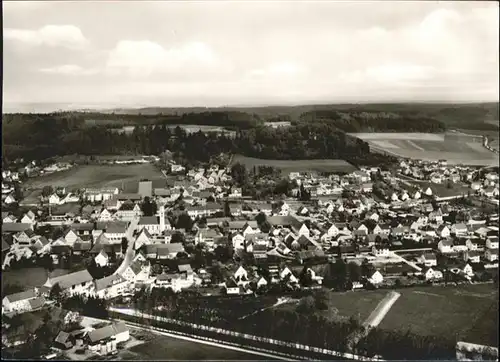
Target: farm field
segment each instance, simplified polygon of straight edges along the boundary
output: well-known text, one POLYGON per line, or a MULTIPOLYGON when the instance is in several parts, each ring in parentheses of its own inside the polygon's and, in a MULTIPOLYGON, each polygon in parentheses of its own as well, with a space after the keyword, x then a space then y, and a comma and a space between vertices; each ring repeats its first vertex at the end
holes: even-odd
MULTIPOLYGON (((5 285, 19 284, 26 289, 33 287, 38 287, 43 285, 47 280, 49 273, 43 268, 37 267, 31 268, 25 268, 17 270, 2 271, 2 279, 1 284, 2 288, 2 292, 5 285)), ((68 273, 68 270, 62 269, 56 269, 50 273, 52 277, 63 275, 68 273)))
POLYGON ((131 360, 224 360, 267 360, 270 358, 217 347, 189 341, 174 338, 165 336, 156 336, 152 341, 131 348, 131 349, 122 352, 122 359, 131 360))
POLYGON ((141 179, 145 178, 158 182, 164 180, 164 177, 158 169, 151 164, 133 164, 129 165, 88 165, 76 166, 68 170, 45 175, 28 180, 25 184, 26 187, 34 189, 40 189, 48 185, 55 187, 65 187, 71 189, 99 187, 121 187, 123 183, 125 189, 130 192, 136 192, 137 182, 141 179))
POLYGON ((412 288, 397 290, 402 294, 378 327, 384 329, 391 329, 408 330, 421 335, 428 335, 445 336, 463 341, 474 343, 498 346, 497 316, 498 312, 498 293, 493 284, 477 284, 454 287, 428 287, 412 288))
POLYGON ((243 164, 248 168, 256 166, 271 166, 279 169, 283 172, 306 171, 329 172, 344 172, 346 173, 356 171, 355 167, 346 161, 338 159, 327 159, 305 160, 273 160, 253 158, 240 155, 234 155, 231 163, 232 165, 239 163, 243 164))
POLYGON ((369 143, 372 150, 386 153, 401 157, 428 160, 433 160, 446 159, 450 164, 489 165, 498 164, 498 155, 497 155, 483 147, 480 143, 445 140, 444 134, 412 133, 352 133, 351 135, 359 138, 369 143))

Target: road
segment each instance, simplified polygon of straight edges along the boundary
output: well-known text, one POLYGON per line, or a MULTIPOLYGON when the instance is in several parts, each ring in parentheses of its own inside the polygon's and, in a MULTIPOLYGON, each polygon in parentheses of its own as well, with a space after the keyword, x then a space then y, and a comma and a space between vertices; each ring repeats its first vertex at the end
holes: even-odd
POLYGON ((135 217, 131 222, 128 227, 126 235, 128 242, 128 246, 125 255, 124 259, 121 264, 113 274, 122 274, 128 267, 132 262, 135 256, 134 245, 135 241, 135 237, 133 235, 134 231, 136 228, 139 221, 139 217, 135 217))
POLYGON ((407 264, 416 270, 420 272, 421 270, 422 272, 422 268, 421 268, 414 263, 407 260, 401 256, 396 254, 397 253, 390 251, 391 255, 402 262, 406 263, 407 264))

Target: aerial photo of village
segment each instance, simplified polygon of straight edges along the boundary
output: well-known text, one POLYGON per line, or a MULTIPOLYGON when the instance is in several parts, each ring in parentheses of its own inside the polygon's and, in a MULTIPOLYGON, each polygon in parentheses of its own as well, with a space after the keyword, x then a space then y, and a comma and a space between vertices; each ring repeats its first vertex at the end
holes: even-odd
POLYGON ((117 2, 3 1, 2 224, 2 360, 24 360, 498 360, 499 141, 498 54, 499 5, 495 2, 305 2, 297 1, 117 2))

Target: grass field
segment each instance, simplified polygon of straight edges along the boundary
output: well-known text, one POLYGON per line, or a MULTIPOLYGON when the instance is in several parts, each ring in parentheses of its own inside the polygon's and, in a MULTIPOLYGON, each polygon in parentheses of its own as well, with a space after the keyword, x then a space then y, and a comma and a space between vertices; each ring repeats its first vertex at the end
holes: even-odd
POLYGON ((434 335, 456 337, 460 340, 473 343, 492 345, 498 345, 498 330, 497 325, 498 303, 498 292, 492 284, 479 284, 477 285, 467 285, 455 287, 433 287, 411 288, 399 290, 401 296, 392 307, 381 323, 379 327, 385 329, 411 330, 415 333, 423 335, 434 335))
POLYGON ((346 161, 338 159, 333 159, 301 160, 273 160, 253 158, 240 155, 235 155, 232 160, 231 164, 235 164, 238 163, 243 164, 248 168, 263 166, 271 166, 279 169, 284 172, 316 171, 319 172, 343 172, 347 173, 355 171, 355 167, 346 161))
POLYGON ((129 360, 221 360, 268 360, 268 358, 257 355, 249 354, 199 343, 163 336, 156 336, 152 341, 133 347, 129 350, 122 353, 122 359, 129 360))
POLYGON ((137 192, 137 182, 141 179, 146 178, 158 182, 165 179, 156 167, 151 164, 132 164, 130 165, 88 165, 76 166, 68 170, 45 175, 28 180, 25 184, 26 187, 40 189, 48 185, 55 187, 66 187, 70 189, 100 187, 121 187, 123 183, 125 189, 129 192, 137 192), (131 189, 135 187, 135 190, 131 189))
MULTIPOLYGON (((396 290, 401 294, 378 327, 382 329, 403 331, 410 330, 417 334, 423 335, 446 336, 467 342, 490 345, 498 345, 497 339, 498 335, 497 321, 498 309, 498 291, 493 284, 476 284, 478 285, 423 287, 405 288, 396 290)), ((387 295, 388 290, 380 290, 368 291, 364 290, 352 292, 329 292, 329 310, 317 312, 332 320, 344 320, 354 315, 362 324, 378 305, 387 295)), ((282 309, 295 308, 297 304, 286 304, 278 307, 282 309)))
MULTIPOLYGON (((27 268, 16 270, 3 271, 1 280, 2 292, 5 285, 18 284, 27 289, 42 286, 46 282, 49 275, 45 269, 37 267, 27 268)), ((50 275, 54 277, 66 274, 68 273, 68 270, 60 269, 55 269, 50 275)))
POLYGON ((449 163, 475 165, 489 165, 498 164, 498 156, 485 148, 480 143, 445 140, 444 134, 412 133, 358 133, 353 135, 368 142, 373 151, 383 152, 402 157, 426 160, 433 160, 446 159, 449 163))

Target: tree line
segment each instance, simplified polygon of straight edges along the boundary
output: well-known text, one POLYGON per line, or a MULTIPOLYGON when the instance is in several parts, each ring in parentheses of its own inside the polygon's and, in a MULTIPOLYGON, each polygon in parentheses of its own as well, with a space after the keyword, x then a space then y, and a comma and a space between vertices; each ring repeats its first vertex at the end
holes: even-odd
POLYGON ((354 164, 376 165, 395 160, 391 157, 371 152, 368 143, 346 134, 334 125, 327 123, 300 123, 295 126, 275 129, 264 126, 257 126, 246 129, 239 129, 233 137, 223 134, 198 132, 190 133, 178 126, 173 130, 165 124, 153 126, 136 127, 131 134, 119 133, 103 126, 83 127, 80 118, 62 117, 55 118, 47 115, 26 119, 9 120, 3 128, 4 133, 3 158, 4 164, 20 157, 39 160, 57 156, 77 154, 86 155, 119 154, 131 155, 142 154, 160 154, 166 150, 173 150, 175 156, 180 157, 189 162, 207 162, 222 153, 236 153, 251 157, 267 159, 343 159, 354 164))

